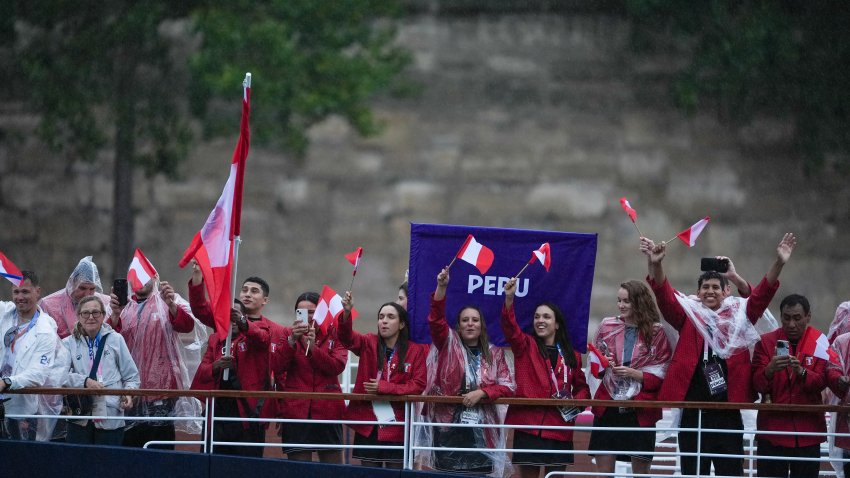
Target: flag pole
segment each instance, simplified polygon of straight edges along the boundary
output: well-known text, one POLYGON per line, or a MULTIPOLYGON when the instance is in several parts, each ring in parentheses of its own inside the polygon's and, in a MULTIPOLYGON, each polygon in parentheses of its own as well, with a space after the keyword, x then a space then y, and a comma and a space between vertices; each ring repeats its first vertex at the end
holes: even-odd
POLYGON ((634 225, 636 229, 639 234, 640 237, 644 237, 636 223, 636 221, 633 221, 633 225, 634 225))
POLYGON ((457 259, 457 254, 446 268, 449 269, 450 269, 457 259))
MULTIPOLYGON (((234 239, 233 262, 231 282, 231 297, 235 298, 236 294, 237 280, 238 257, 239 247, 241 243, 241 236, 235 236, 234 239)), ((225 345, 224 355, 231 355, 232 332, 228 329, 225 345)), ((230 368, 228 368, 223 371, 222 379, 226 381, 229 380, 229 374, 230 368)))
POLYGON ((678 237, 678 233, 676 236, 674 236, 663 243, 666 245, 671 243, 678 237))
POLYGON ((531 263, 526 263, 526 265, 513 277, 515 278, 519 278, 519 277, 526 269, 530 264, 531 263))

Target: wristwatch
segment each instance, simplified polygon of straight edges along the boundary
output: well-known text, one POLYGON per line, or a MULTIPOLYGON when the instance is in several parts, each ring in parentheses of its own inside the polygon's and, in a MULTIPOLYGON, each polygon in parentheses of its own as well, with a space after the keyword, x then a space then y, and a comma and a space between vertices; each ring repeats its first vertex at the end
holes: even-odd
POLYGON ((12 383, 11 379, 7 377, 2 379, 5 384, 5 389, 11 389, 12 383))
POLYGON ((248 323, 246 317, 243 315, 241 315, 239 321, 239 325, 240 329, 244 329, 247 328, 248 323))

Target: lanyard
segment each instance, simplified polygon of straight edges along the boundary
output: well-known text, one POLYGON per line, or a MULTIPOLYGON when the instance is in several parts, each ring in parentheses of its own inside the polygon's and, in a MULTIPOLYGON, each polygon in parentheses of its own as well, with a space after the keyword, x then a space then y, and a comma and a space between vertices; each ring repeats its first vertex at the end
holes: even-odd
MULTIPOLYGON (((558 355, 559 356, 556 368, 560 367, 562 369, 563 377, 563 385, 566 387, 568 383, 569 368, 566 364, 562 351, 560 344, 556 343, 558 355)), ((555 369, 550 369, 550 378, 555 388, 556 392, 560 391, 555 374, 555 369)))
POLYGON ((10 346, 11 352, 14 353, 15 346, 17 339, 25 335, 34 327, 40 314, 39 310, 36 310, 35 314, 26 327, 19 331, 15 333, 11 339, 10 346))
POLYGON ((93 363, 94 357, 95 349, 99 347, 101 336, 100 330, 93 341, 89 337, 85 337, 88 348, 88 354, 90 359, 90 363, 93 363))
MULTIPOLYGON (((393 349, 385 348, 385 353, 387 358, 386 363, 386 381, 389 382, 391 378, 391 374, 392 370, 391 366, 392 360, 394 356, 395 350, 393 349)), ((380 380, 380 375, 377 379, 380 380)))

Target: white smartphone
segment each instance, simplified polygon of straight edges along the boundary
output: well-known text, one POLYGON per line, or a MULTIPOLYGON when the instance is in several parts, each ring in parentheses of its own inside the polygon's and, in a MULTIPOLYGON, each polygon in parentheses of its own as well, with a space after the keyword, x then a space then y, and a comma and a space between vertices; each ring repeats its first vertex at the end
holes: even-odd
POLYGON ((295 321, 296 323, 300 322, 307 323, 308 319, 308 313, 309 313, 308 309, 304 308, 298 308, 300 309, 296 309, 296 317, 295 321))

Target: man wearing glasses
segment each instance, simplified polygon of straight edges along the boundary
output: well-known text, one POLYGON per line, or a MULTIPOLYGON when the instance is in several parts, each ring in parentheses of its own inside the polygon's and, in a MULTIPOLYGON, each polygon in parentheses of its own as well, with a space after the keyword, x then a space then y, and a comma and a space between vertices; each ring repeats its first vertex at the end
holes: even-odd
MULTIPOLYGON (((37 413, 39 405, 39 395, 19 394, 1 395, 8 389, 15 390, 30 387, 46 386, 50 378, 59 339, 52 318, 37 306, 41 291, 36 274, 30 271, 22 271, 23 278, 18 286, 12 288, 13 302, 0 302, 0 333, 4 334, 0 347, 0 399, 8 400, 5 404, 6 414, 33 415, 37 413)), ((35 440, 38 426, 36 419, 18 419, 6 418, 6 438, 21 440, 35 440)))

